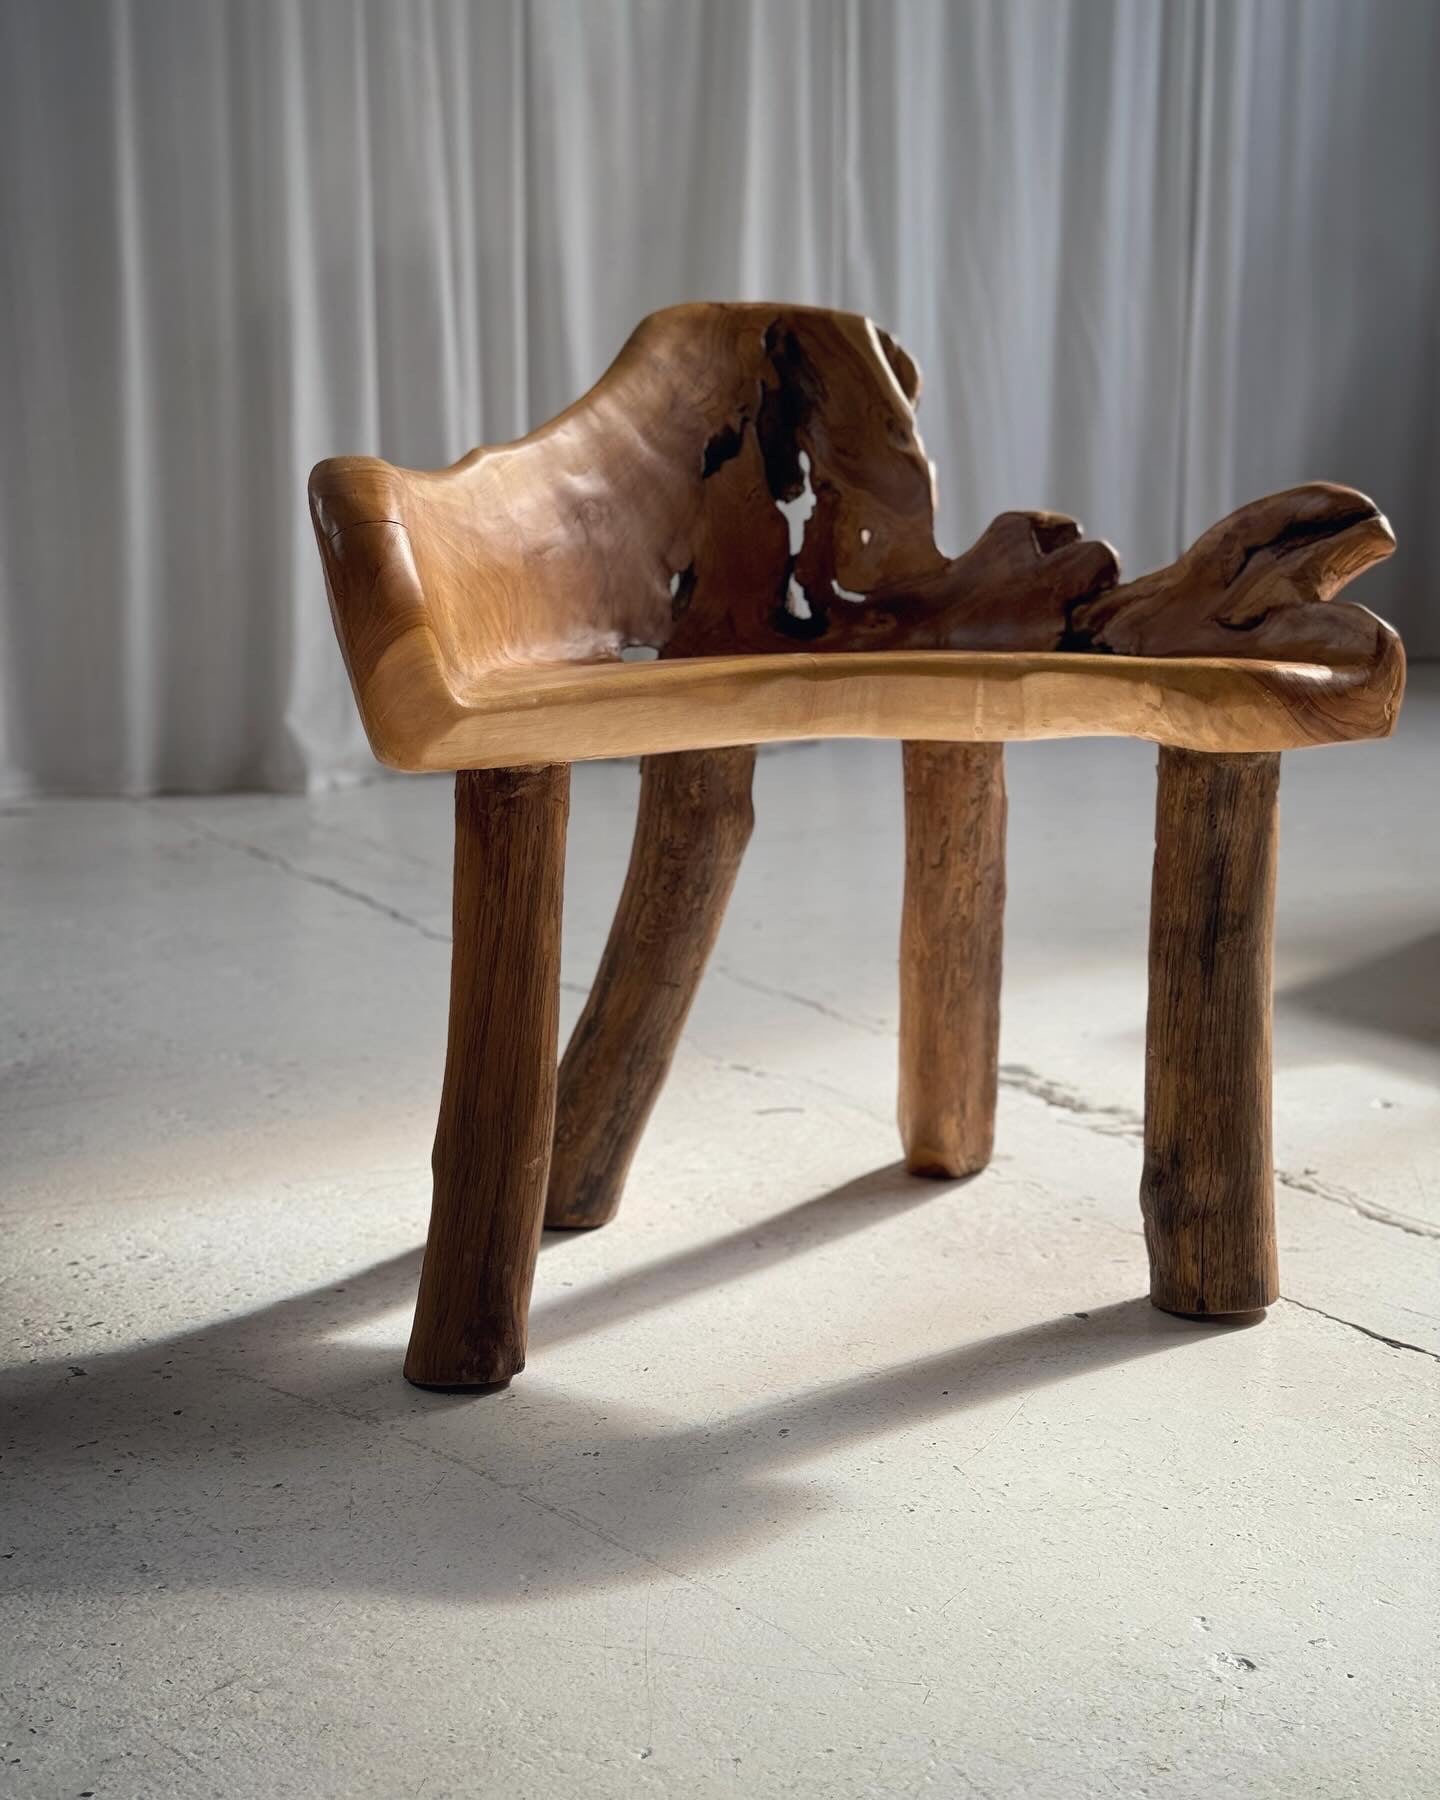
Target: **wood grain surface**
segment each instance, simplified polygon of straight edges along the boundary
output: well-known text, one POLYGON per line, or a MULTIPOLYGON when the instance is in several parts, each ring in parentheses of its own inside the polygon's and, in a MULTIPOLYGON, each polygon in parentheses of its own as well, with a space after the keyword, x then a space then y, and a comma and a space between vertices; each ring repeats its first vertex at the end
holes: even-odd
POLYGON ((317 465, 309 495, 334 621, 374 753, 399 769, 458 771, 451 1033, 435 1155, 434 1208, 406 1374, 423 1385, 487 1386, 521 1368, 540 1223, 590 1227, 610 1218, 683 1026, 750 832, 754 745, 783 738, 890 737, 905 740, 906 879, 901 941, 900 1127, 911 1170, 954 1177, 983 1167, 993 1143, 1004 891, 1004 742, 1089 735, 1127 735, 1161 744, 1152 909, 1143 1206, 1155 1304, 1201 1317, 1256 1310, 1277 1296, 1270 1135, 1270 950, 1279 750, 1388 734, 1404 693, 1404 651, 1391 628, 1337 593, 1394 547, 1384 516, 1356 490, 1316 481, 1241 506, 1166 567, 1122 585, 1114 552, 1054 512, 1008 511, 954 558, 935 546, 933 476, 916 425, 919 372, 889 334, 856 315, 785 306, 702 304, 646 318, 590 393, 527 437, 428 472, 350 456, 317 465), (620 910, 555 1089, 559 925, 569 762, 630 754, 645 757, 636 837, 620 910))
POLYGON ((1393 632, 1371 614, 1332 595, 1394 545, 1383 516, 1355 490, 1315 482, 1242 507, 1167 568, 1120 587, 1114 553, 1053 512, 1007 512, 954 559, 934 545, 932 476, 916 426, 917 369, 888 335, 860 316, 787 306, 692 304, 646 318, 590 393, 519 443, 474 451, 451 468, 421 473, 362 456, 332 459, 314 469, 309 496, 335 622, 375 754, 403 769, 488 767, 831 735, 988 742, 1092 734, 1129 735, 1196 749, 1274 749, 1383 734, 1392 727, 1403 683, 1403 654, 1393 632))
POLYGON ((752 827, 753 746, 644 758, 637 824, 626 881, 595 980, 562 1060, 546 1219, 551 1228, 597 1227, 614 1216, 640 1136, 663 1084, 716 936, 752 827))
POLYGON ((529 1302, 540 1238, 555 1109, 560 931, 569 770, 561 766, 457 774, 452 967, 449 1030, 442 1098, 433 1155, 434 1190, 429 1231, 405 1373, 417 1385, 474 1387, 506 1381, 524 1366, 529 1302))
POLYGON ((1005 864, 1006 802, 1002 745, 904 744, 905 873, 900 950, 900 1042, 899 1125, 908 1168, 915 1174, 954 1178, 976 1172, 989 1162, 993 1147, 997 1091, 1005 864))
POLYGON ((1271 1118, 1272 935, 1277 831, 1278 755, 1208 755, 1165 749, 1160 752, 1150 939, 1142 1209, 1151 1267, 1151 1299, 1165 1310, 1199 1316, 1256 1311, 1278 1298, 1271 1118))
POLYGON ((1281 749, 1390 732, 1405 674, 1399 638, 1369 612, 1331 596, 1391 549, 1390 527, 1362 493, 1316 481, 1240 508, 1167 568, 1120 588, 1115 555, 1057 512, 1005 512, 959 557, 936 550, 931 472, 913 412, 921 381, 910 357, 866 318, 803 308, 698 303, 652 314, 588 395, 517 443, 474 451, 450 468, 419 473, 368 457, 337 457, 312 472, 309 498, 337 630, 375 754, 400 769, 462 769, 830 736, 891 736, 967 743, 1112 733, 1200 749, 1281 749))

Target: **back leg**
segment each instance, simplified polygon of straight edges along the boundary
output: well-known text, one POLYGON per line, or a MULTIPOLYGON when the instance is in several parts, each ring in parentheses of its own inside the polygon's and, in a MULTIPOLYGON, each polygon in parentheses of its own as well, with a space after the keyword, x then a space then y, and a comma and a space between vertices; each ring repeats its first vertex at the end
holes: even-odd
POLYGON ((637 825, 626 881, 595 981, 561 1063, 545 1223, 552 1228, 590 1228, 606 1223, 618 1208, 627 1172, 669 1067, 725 910, 753 824, 751 793, 755 748, 741 747, 644 757, 637 825))
POLYGON ((957 1177, 983 1169, 992 1154, 998 1079, 999 1014, 1005 877, 1006 802, 1002 745, 906 741, 903 746, 905 802, 905 879, 900 956, 900 1131, 909 1169, 914 1174, 957 1177))

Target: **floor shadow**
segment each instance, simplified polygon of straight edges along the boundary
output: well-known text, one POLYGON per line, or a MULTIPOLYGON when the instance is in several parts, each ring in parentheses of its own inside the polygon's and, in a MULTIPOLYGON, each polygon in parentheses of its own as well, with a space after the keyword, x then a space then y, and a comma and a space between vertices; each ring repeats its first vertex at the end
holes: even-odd
POLYGON ((1433 1050, 1440 1049, 1440 931, 1286 990, 1277 997, 1277 1008, 1294 1009, 1348 1026, 1359 1026, 1373 1033, 1410 1040, 1433 1050))
MULTIPOLYGON (((797 1526, 834 1502, 809 1466, 864 1440, 933 1425, 938 1470, 951 1466, 941 1423, 947 1416, 1198 1341, 1209 1333, 1156 1312, 1143 1299, 1074 1314, 679 1427, 655 1405, 574 1396, 544 1381, 543 1356, 508 1393, 482 1398, 422 1394, 402 1384, 394 1341, 367 1343, 352 1334, 412 1295, 420 1257, 412 1251, 332 1286, 149 1346, 72 1364, 53 1360, 0 1374, 11 1534, 0 1573, 36 1591, 136 1592, 151 1588, 312 1587, 499 1603, 651 1578, 657 1566, 684 1576, 797 1526)), ((536 1310, 541 1342, 572 1338, 792 1256, 937 1195, 934 1185, 905 1183, 914 1200, 896 1192, 896 1171, 884 1170, 791 1209, 768 1225, 726 1235, 536 1310)))
MULTIPOLYGON (((865 1174, 763 1221, 629 1270, 579 1294, 540 1302, 531 1313, 531 1344, 538 1351, 671 1304, 726 1281, 745 1278, 873 1226, 967 1184, 968 1179, 942 1183, 914 1178, 899 1161, 865 1174)), ((546 1233, 546 1240, 575 1239, 576 1232, 546 1233)))

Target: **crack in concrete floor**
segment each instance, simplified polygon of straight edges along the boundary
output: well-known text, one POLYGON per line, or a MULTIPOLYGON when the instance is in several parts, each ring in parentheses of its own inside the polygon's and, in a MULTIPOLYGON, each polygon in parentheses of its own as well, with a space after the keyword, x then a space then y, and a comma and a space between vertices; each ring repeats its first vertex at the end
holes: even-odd
POLYGON ((1281 1295, 1280 1299, 1284 1303, 1321 1317, 1391 1348, 1414 1353, 1440 1363, 1440 1354, 1423 1347, 1379 1332, 1353 1321, 1344 1319, 1323 1309, 1295 1299, 1290 1296, 1281 1295))
POLYGON ((1364 1219, 1415 1237, 1440 1240, 1440 1229, 1418 1219, 1366 1201, 1341 1185, 1320 1180, 1312 1169, 1299 1174, 1277 1168, 1275 1175, 1277 1182, 1294 1191, 1307 1194, 1326 1202, 1349 1210, 1364 1219))
MULTIPOLYGON (((829 1727, 873 1757, 854 1788, 895 1785, 897 1744, 922 1741, 927 1779, 953 1784, 986 1725, 963 1671, 983 1665, 1002 1754, 1029 1792, 1041 1757, 1057 1791, 1109 1790, 1105 1769, 1076 1772, 1035 1673, 1038 1643, 1077 1716, 1151 1729, 1155 1695, 1198 1745, 1195 1788, 1245 1785, 1255 1732, 1296 1794, 1333 1745, 1383 1791, 1425 1792, 1424 1651, 1428 1589, 1421 1569, 1432 1377, 1273 1313, 1266 1335, 1173 1331, 1141 1299, 1133 1042, 1109 1043, 1094 1061, 1082 965, 1079 1003, 1015 981, 1022 1039, 1075 1087, 1020 1061, 1001 1072, 1016 1155, 952 1209, 943 1246, 921 1199, 909 1223, 896 1179, 889 1074, 897 1034, 879 975, 852 992, 832 958, 747 968, 746 930, 777 919, 787 895, 776 875, 812 862, 804 844, 740 894, 732 958, 696 1014, 670 1146, 725 1096, 737 1123, 693 1155, 694 1205, 659 1207, 638 1242, 547 1249, 534 1375, 494 1408, 422 1399, 411 1404, 394 1371, 394 1339, 412 1297, 417 1193, 305 1210, 326 1236, 303 1247, 318 1287, 293 1348, 271 1322, 184 1372, 205 1413, 138 1381, 126 1412, 83 1379, 39 1399, 35 1427, 56 1458, 36 1475, 34 1651, 23 1700, 49 1732, 51 1762, 102 1745, 175 1776, 127 1717, 117 1723, 101 1621, 142 1648, 126 1654, 137 1714, 157 1705, 167 1720, 189 1669, 216 1669, 194 1739, 250 1731, 272 1759, 239 1779, 273 1792, 278 1769, 393 1788, 440 1756, 477 1666, 496 1669, 484 1752, 499 1781, 534 1763, 535 1720, 560 1733, 577 1717, 632 1787, 635 1758, 678 1791, 705 1776, 704 1753, 744 1729, 744 1786, 760 1786, 797 1731, 829 1727), (355 1241, 401 1250, 363 1302, 333 1302, 335 1249, 355 1241), (1126 1297, 1094 1343, 1075 1274, 1126 1297), (831 1179, 865 1146, 882 1163, 836 1206, 831 1179), (803 1104, 811 1118, 747 1131, 745 1112, 803 1104), (1143 1592, 1146 1624, 1117 1643, 1113 1621, 1143 1592), (974 1336, 957 1350, 954 1273, 974 1336), (1189 1643, 1198 1610, 1227 1635, 1189 1643), (884 1710, 906 1676, 918 1711, 884 1710), (715 1651, 713 1678, 674 1674, 715 1651)), ((233 1023, 202 1006, 164 1010, 132 984, 113 922, 82 947, 83 968, 113 969, 114 1041, 80 1071, 103 1080, 132 1008, 167 1037, 153 1066, 184 1083, 186 1033, 205 1072, 315 1053, 321 1074, 277 1124, 326 1128, 325 1100, 383 1090, 386 1030, 403 1027, 398 1055, 429 1059, 442 965, 405 953, 405 939, 284 887, 285 878, 323 889, 430 942, 448 942, 445 895, 380 841, 397 826, 393 797, 376 802, 374 840, 346 855, 339 835, 311 834, 299 807, 216 809, 216 830, 163 808, 173 829, 148 835, 184 882, 152 915, 184 934, 191 910, 225 899, 178 948, 201 971, 215 954, 230 992, 260 971, 259 996, 233 1023), (373 955, 376 992, 339 1029, 377 1031, 366 1062, 327 1064, 336 1026, 290 1041, 284 979, 296 967, 322 1014, 334 970, 373 955), (392 1022, 382 1003, 407 985, 426 989, 411 1012, 392 1022), (307 964, 337 924, 341 955, 307 964)), ((1375 1122, 1373 1162, 1320 1129, 1279 1175, 1289 1199, 1296 1280, 1322 1304, 1286 1301, 1390 1350, 1440 1354, 1390 1334, 1423 1325, 1429 1230, 1377 1216, 1371 1197, 1423 1211, 1400 1159, 1426 1127, 1411 1116, 1375 1122)), ((185 1323, 238 1306, 252 1245, 274 1293, 290 1301, 293 1213, 283 1191, 256 1210, 223 1153, 215 1169, 239 1238, 198 1207, 192 1219, 116 1218, 117 1243, 182 1229, 201 1287, 182 1297, 185 1323)), ((131 883, 120 931, 138 923, 134 971, 169 953, 158 927, 149 937, 151 885, 131 883)), ((91 1263, 60 1277, 86 1330, 102 1324, 90 1296, 123 1278, 91 1263)), ((570 969, 585 978, 604 886, 577 857, 584 931, 570 969)), ((92 876, 67 841, 40 896, 65 908, 92 876)), ((116 1330, 134 1328, 144 1380, 152 1283, 116 1330)), ((398 1128, 408 1144, 430 1078, 411 1082, 398 1128)), ((258 1137, 265 1182, 290 1153, 283 1135, 258 1137)), ((389 1140, 378 1130, 339 1166, 359 1172, 389 1140)), ((43 1221, 32 1226, 39 1292, 51 1281, 43 1221)), ((1299 1083, 1298 1128, 1326 1088, 1299 1083)), ((1123 990, 1097 966, 1096 1011, 1123 990)), ((663 1154, 641 1179, 652 1193, 668 1176, 663 1154)), ((608 1763, 572 1762, 593 1789, 608 1763)), ((400 1183, 415 1188, 419 1157, 406 1157, 400 1183)))
MULTIPOLYGON (((1089 1100, 1077 1090, 1024 1064, 1003 1064, 999 1072, 1000 1085, 1077 1119, 1083 1127, 1103 1135, 1140 1139, 1143 1135, 1143 1116, 1126 1106, 1089 1100)), ((211 842, 234 849, 299 880, 353 901, 435 943, 450 945, 452 933, 438 931, 358 887, 308 869, 249 840, 219 831, 187 813, 182 816, 186 827, 211 842)), ((1337 1183, 1325 1181, 1309 1168, 1301 1173, 1276 1168, 1275 1179, 1278 1185, 1345 1209, 1366 1221, 1413 1236, 1440 1242, 1440 1228, 1372 1202, 1337 1183)), ((724 961, 716 960, 707 972, 741 987, 802 1008, 877 1038, 895 1038, 894 1031, 793 990, 739 972, 724 961)), ((870 1118, 880 1116, 836 1086, 797 1076, 796 1081, 870 1118)), ((780 1079, 779 1073, 755 1065, 724 1061, 700 1049, 687 1037, 688 1046, 719 1066, 764 1078, 780 1079)), ((589 985, 562 978, 560 989, 586 999, 589 985)), ((377 842, 340 831, 339 835, 391 850, 377 842)), ((140 803, 163 818, 157 802, 140 803)), ((405 859, 420 865, 422 859, 407 855, 405 859)), ((1416 1348, 1381 1337, 1401 1348, 1416 1348)))
MULTIPOLYGON (((305 869, 278 853, 264 848, 248 840, 220 832, 186 814, 185 825, 204 839, 240 852, 308 884, 348 899, 417 933, 429 941, 449 945, 452 941, 450 932, 439 932, 360 889, 329 876, 305 869)), ((147 803, 147 810, 155 810, 154 803, 147 803)))

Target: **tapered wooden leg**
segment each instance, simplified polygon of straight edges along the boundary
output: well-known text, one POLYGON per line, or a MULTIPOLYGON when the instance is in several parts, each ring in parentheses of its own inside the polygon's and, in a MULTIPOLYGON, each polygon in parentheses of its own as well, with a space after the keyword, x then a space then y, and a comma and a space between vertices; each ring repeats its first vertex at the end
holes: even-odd
POLYGON ((1271 1134, 1272 941, 1279 754, 1206 754, 1163 748, 1160 752, 1149 966, 1144 1167, 1141 1196, 1155 1305, 1191 1316, 1260 1310, 1278 1297, 1271 1134))
POLYGON ((754 746, 652 756, 643 759, 637 826, 625 885, 594 984, 562 1060, 546 1219, 550 1227, 587 1228, 605 1224, 617 1210, 629 1165, 664 1080, 722 918, 753 823, 751 792, 754 746))
POLYGON ((540 1235, 554 1114, 561 904, 570 769, 561 766, 461 772, 457 775, 453 944, 448 1049, 433 1160, 434 1184, 431 1219, 405 1375, 421 1386, 483 1386, 506 1380, 524 1366, 528 1310, 540 1235))
POLYGON ((1006 802, 1002 745, 907 742, 903 745, 906 859, 900 954, 900 1050, 899 1125, 908 1168, 916 1174, 955 1178, 984 1168, 992 1153, 998 1077, 999 1008, 1005 885, 1006 802))

